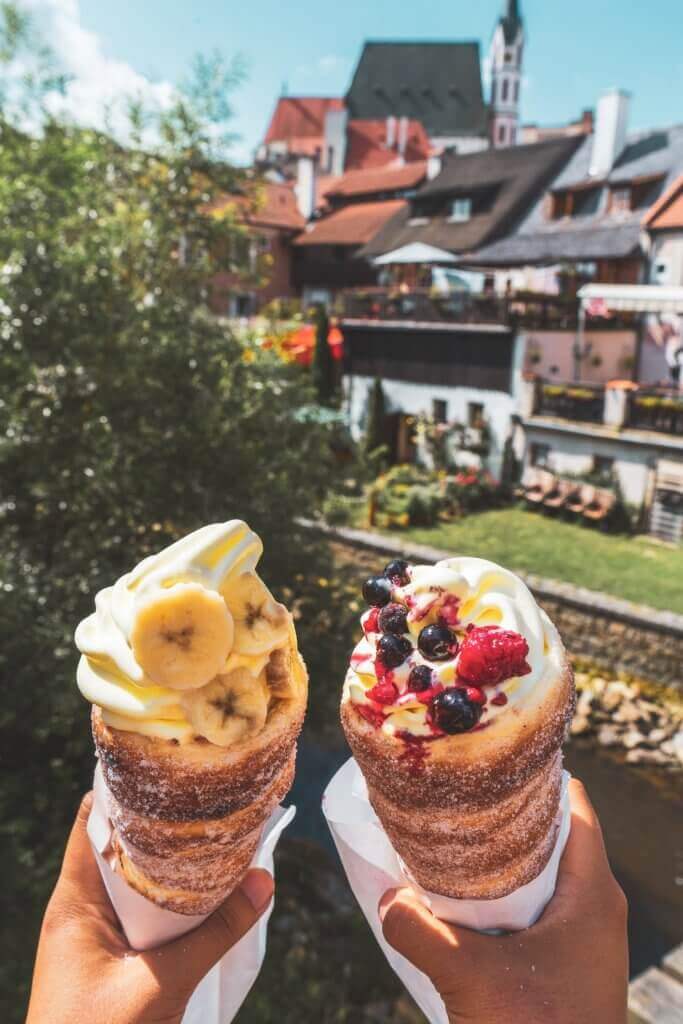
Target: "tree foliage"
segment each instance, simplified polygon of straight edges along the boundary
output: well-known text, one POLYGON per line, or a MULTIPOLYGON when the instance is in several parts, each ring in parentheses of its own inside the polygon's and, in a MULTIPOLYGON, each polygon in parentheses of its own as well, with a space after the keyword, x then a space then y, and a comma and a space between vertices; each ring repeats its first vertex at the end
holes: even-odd
POLYGON ((319 402, 326 405, 332 404, 334 400, 336 387, 334 362, 328 339, 329 331, 329 320, 325 307, 321 305, 316 309, 315 324, 315 343, 312 368, 313 380, 319 402))
MULTIPOLYGON (((244 517, 266 540, 265 576, 278 590, 313 552, 299 537, 295 517, 316 507, 330 474, 327 429, 295 415, 313 397, 305 372, 234 338, 204 311, 206 284, 242 230, 229 209, 219 217, 208 215, 216 198, 229 190, 250 197, 251 179, 217 158, 212 117, 226 114, 219 100, 221 69, 216 61, 200 64, 193 85, 155 119, 139 108, 131 109, 130 145, 124 147, 103 133, 80 128, 43 113, 40 129, 29 133, 12 120, 7 104, 0 112, 0 469, 0 673, 2 677, 0 815, 3 843, 4 936, 0 950, 0 989, 12 994, 2 1020, 20 1020, 37 925, 60 858, 66 829, 93 769, 87 708, 76 689, 73 627, 92 607, 94 594, 147 554, 208 521, 244 517), (156 145, 142 147, 151 132, 156 145)), ((24 30, 14 21, 0 44, 0 53, 9 61, 24 30)))

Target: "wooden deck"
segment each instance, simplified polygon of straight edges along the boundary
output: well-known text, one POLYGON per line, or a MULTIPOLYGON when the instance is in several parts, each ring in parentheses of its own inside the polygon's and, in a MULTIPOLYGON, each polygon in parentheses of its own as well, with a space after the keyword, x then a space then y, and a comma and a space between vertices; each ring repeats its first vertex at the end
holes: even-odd
POLYGON ((634 980, 629 987, 629 1024, 683 1024, 683 943, 669 953, 662 961, 661 968, 650 968, 634 980))

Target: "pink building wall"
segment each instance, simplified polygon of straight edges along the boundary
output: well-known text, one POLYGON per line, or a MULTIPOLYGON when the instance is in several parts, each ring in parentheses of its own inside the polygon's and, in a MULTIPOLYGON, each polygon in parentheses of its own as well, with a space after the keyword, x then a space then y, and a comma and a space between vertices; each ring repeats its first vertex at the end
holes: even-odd
MULTIPOLYGON (((631 379, 636 349, 636 333, 632 330, 610 331, 587 331, 584 338, 584 346, 588 351, 580 363, 579 379, 586 382, 601 384, 614 379, 631 379)), ((574 349, 577 339, 577 331, 533 331, 527 332, 523 370, 537 374, 550 381, 566 382, 575 379, 575 366, 574 349)))

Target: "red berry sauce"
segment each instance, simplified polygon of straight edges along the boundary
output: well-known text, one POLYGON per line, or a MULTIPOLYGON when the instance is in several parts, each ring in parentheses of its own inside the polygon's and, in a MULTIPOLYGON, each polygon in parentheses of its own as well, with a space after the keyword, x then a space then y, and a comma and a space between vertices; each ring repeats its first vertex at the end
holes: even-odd
POLYGON ((506 694, 501 692, 491 699, 490 704, 497 706, 505 706, 508 701, 506 694))
POLYGON ((379 708, 361 704, 354 705, 358 713, 367 721, 376 728, 381 728, 385 720, 385 716, 379 708))
POLYGON ((384 679, 367 692, 366 696, 377 703, 383 705, 389 705, 394 704, 398 696, 398 691, 395 685, 388 677, 391 673, 387 673, 384 679))

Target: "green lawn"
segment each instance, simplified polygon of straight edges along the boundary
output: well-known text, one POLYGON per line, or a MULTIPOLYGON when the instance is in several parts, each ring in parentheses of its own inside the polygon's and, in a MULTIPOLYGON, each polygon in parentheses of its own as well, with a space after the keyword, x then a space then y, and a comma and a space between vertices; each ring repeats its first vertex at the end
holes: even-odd
POLYGON ((590 528, 564 522, 520 509, 512 508, 473 514, 458 522, 443 524, 433 528, 414 528, 400 532, 400 537, 461 554, 488 558, 510 568, 564 581, 654 607, 683 614, 683 548, 660 544, 641 537, 634 538, 605 534, 590 528))

